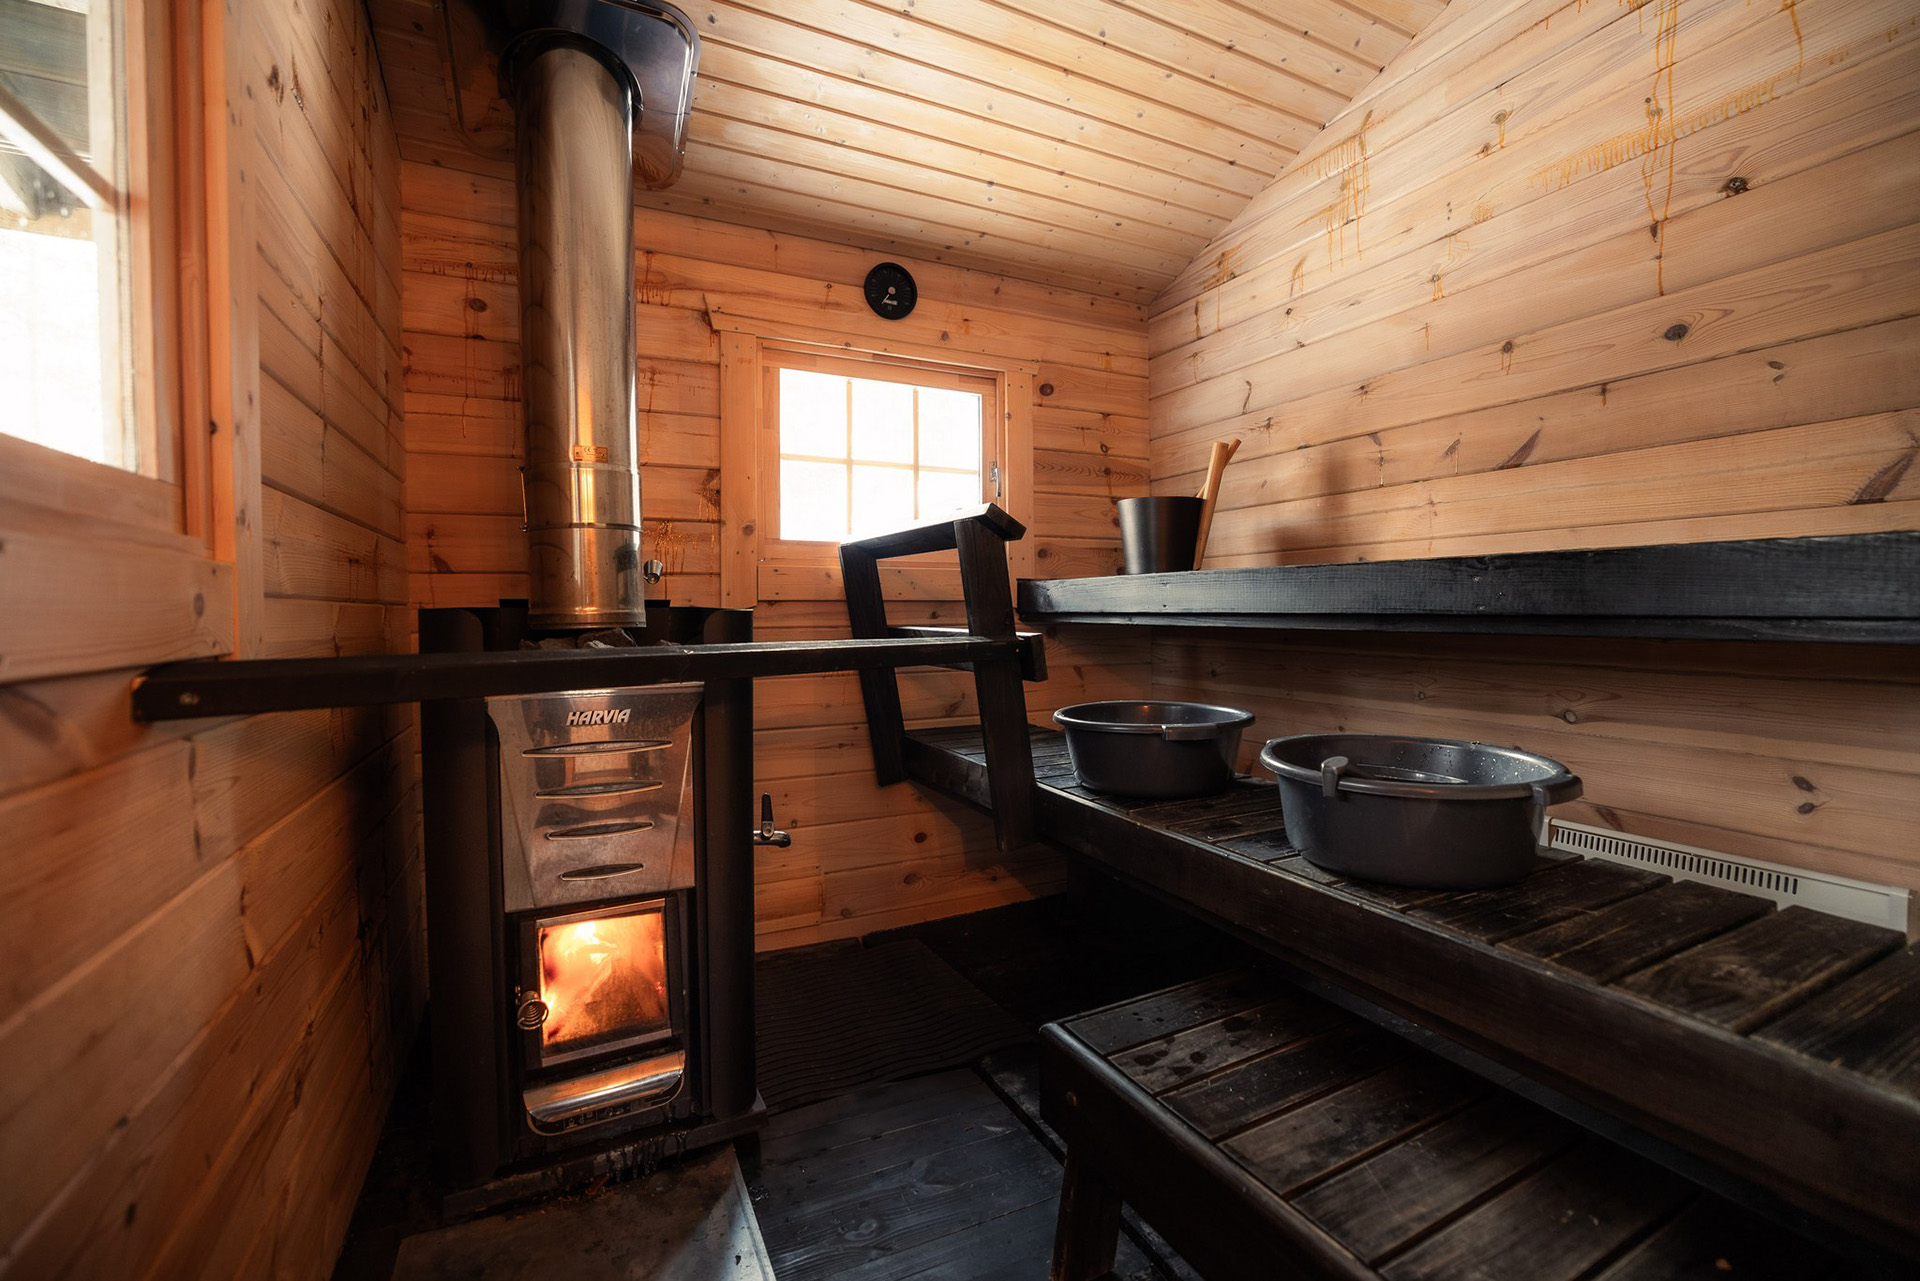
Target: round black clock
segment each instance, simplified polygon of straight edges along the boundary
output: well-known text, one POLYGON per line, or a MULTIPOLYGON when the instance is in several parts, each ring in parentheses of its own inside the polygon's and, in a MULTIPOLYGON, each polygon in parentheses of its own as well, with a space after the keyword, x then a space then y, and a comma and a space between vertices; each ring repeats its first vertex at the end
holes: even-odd
POLYGON ((892 262, 882 262, 871 269, 864 281, 864 295, 869 306, 877 315, 890 320, 902 319, 911 313, 917 303, 917 289, 914 279, 904 267, 892 262))

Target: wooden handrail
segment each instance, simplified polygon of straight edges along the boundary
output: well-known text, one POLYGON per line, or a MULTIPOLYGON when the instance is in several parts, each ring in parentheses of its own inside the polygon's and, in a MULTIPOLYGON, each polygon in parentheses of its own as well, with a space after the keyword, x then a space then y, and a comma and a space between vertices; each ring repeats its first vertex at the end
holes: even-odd
POLYGON ((996 504, 987 503, 961 509, 939 519, 899 530, 847 541, 841 544, 843 557, 847 549, 878 559, 887 559, 905 555, 957 549, 961 528, 971 525, 995 534, 1003 543, 1019 541, 1026 533, 1025 526, 996 504))

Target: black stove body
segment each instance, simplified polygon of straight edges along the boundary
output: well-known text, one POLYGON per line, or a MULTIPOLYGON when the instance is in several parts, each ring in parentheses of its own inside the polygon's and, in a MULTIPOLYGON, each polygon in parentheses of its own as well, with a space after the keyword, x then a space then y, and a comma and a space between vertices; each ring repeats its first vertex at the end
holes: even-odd
MULTIPOLYGON (((550 1187, 740 1133, 757 1123, 752 1006, 751 682, 728 680, 428 703, 422 707, 434 1124, 444 1178, 453 1189, 550 1187)), ((422 610, 422 652, 518 649, 526 634, 523 610, 422 610)), ((710 643, 751 640, 750 612, 653 607, 645 643, 710 643)))

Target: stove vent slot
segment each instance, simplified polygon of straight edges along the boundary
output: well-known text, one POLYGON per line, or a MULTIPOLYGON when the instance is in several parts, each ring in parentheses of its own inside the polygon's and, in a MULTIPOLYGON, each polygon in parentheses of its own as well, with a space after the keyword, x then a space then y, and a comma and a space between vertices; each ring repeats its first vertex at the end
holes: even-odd
POLYGON ((642 794, 659 790, 666 786, 662 780, 637 779, 602 782, 585 782, 540 789, 533 794, 540 799, 572 799, 586 797, 615 797, 642 794))
POLYGON ((567 881, 583 881, 611 879, 645 870, 645 863, 629 862, 593 866, 569 870, 560 873, 560 879, 567 881))
POLYGON ((625 740, 563 743, 522 749, 521 756, 532 758, 562 757, 615 754, 634 754, 668 749, 674 745, 671 741, 654 739, 625 740))
POLYGON ((548 830, 544 835, 548 841, 559 840, 589 839, 650 830, 656 825, 650 820, 616 820, 548 830))
POLYGON ((1699 881, 1773 900, 1782 906, 1797 905, 1862 922, 1909 933, 1910 892, 1905 889, 1860 881, 1643 837, 1626 836, 1614 831, 1553 819, 1549 821, 1548 848, 1664 872, 1678 879, 1699 881))

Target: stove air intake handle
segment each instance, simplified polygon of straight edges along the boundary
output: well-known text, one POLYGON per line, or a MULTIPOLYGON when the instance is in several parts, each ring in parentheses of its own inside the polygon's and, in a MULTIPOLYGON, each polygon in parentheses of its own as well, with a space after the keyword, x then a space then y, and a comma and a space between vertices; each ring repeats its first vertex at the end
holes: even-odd
POLYGON ((758 829, 754 832, 753 841, 754 846, 771 846, 785 849, 791 845, 792 837, 788 832, 775 829, 772 800, 770 794, 764 792, 761 797, 760 820, 758 829))

